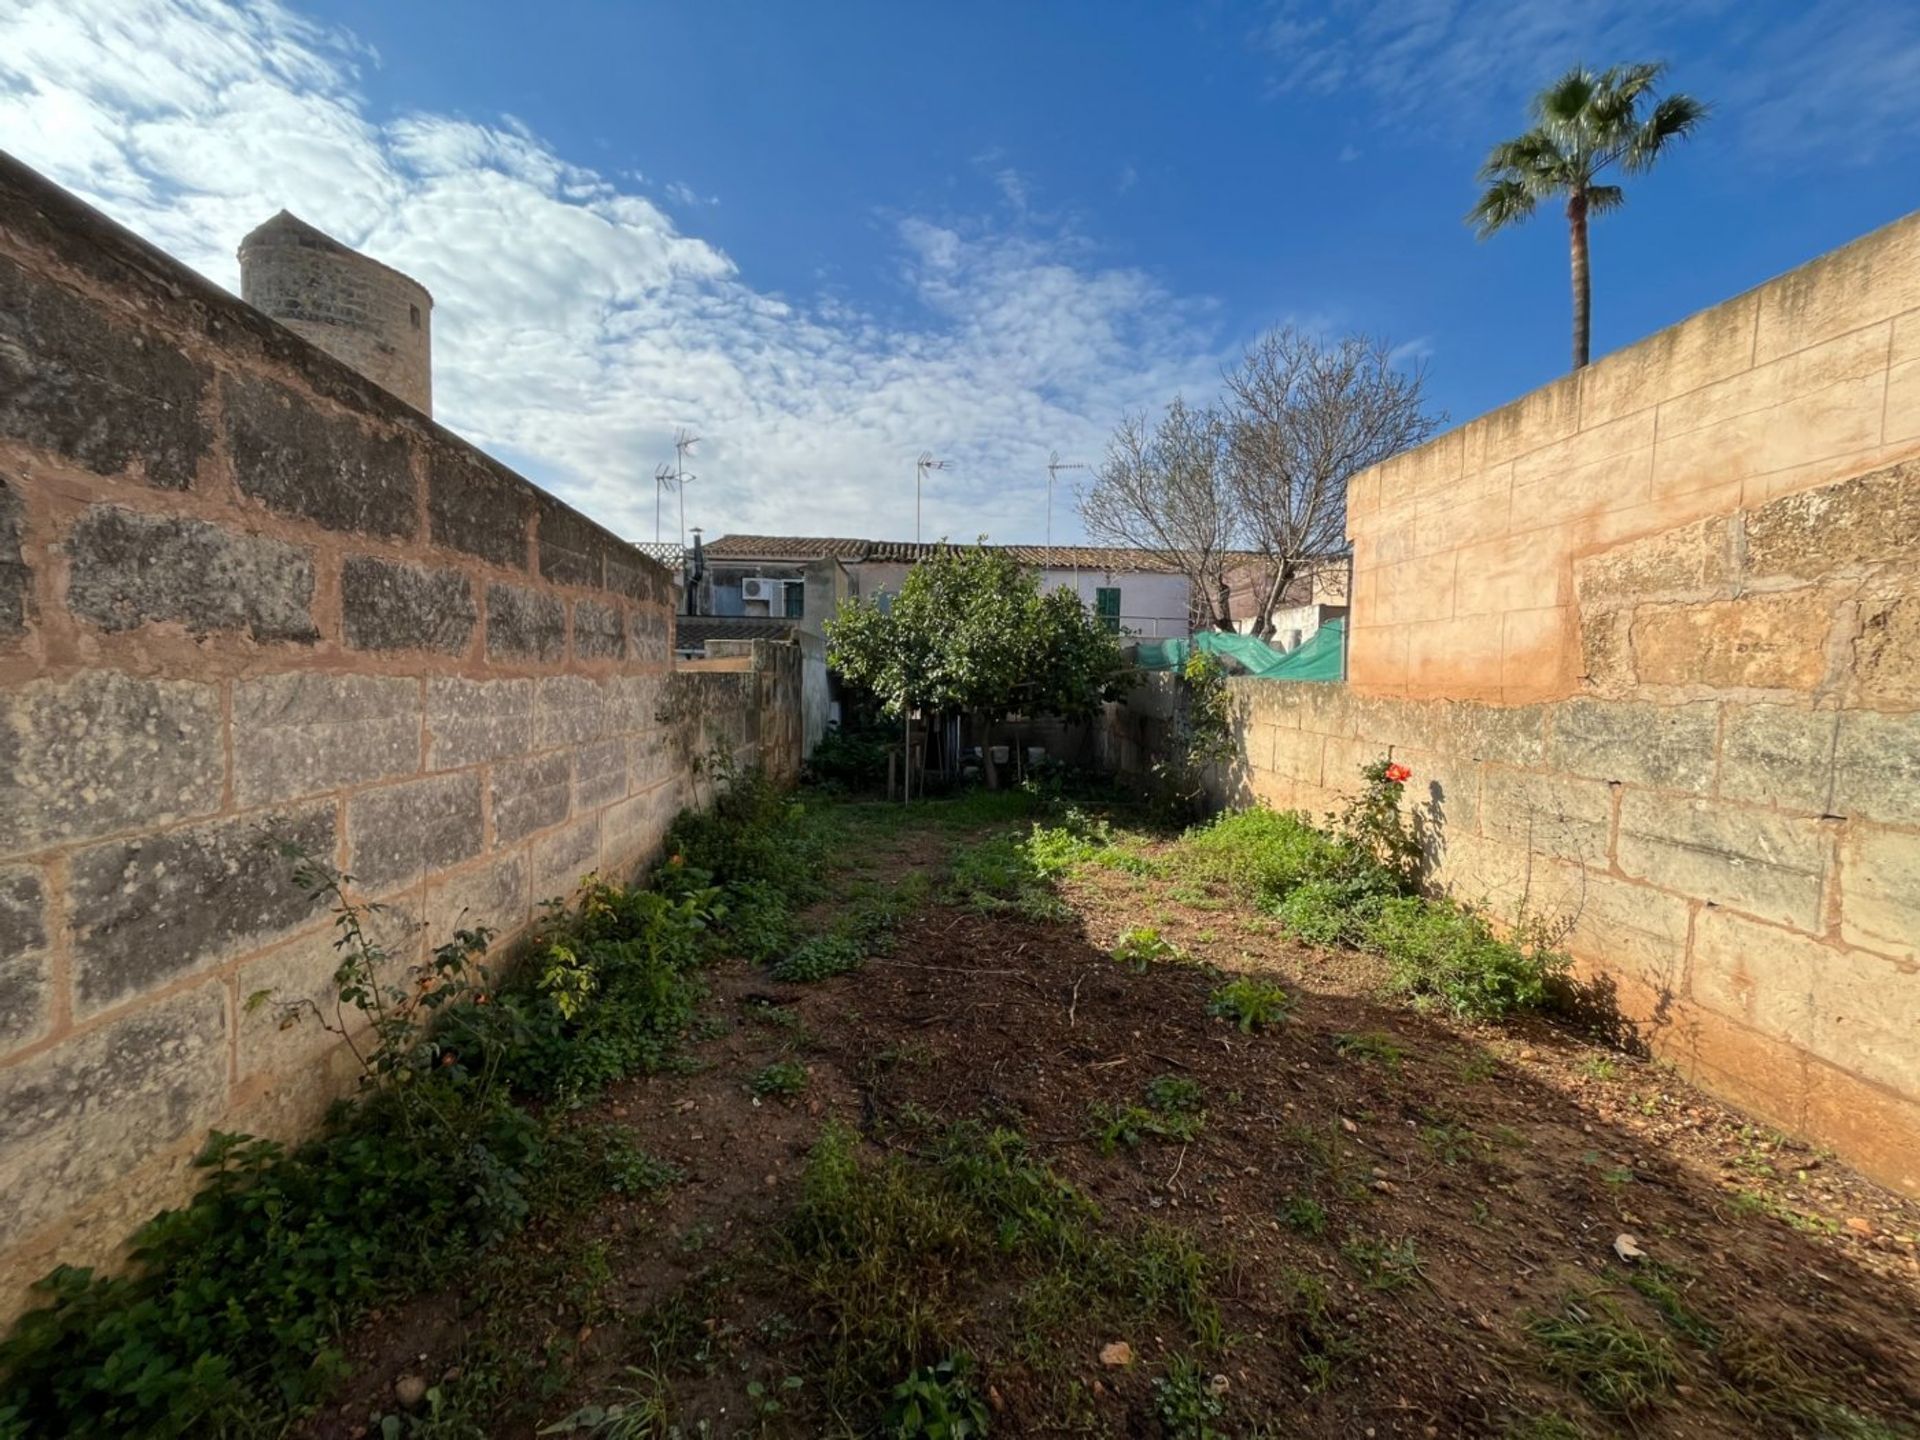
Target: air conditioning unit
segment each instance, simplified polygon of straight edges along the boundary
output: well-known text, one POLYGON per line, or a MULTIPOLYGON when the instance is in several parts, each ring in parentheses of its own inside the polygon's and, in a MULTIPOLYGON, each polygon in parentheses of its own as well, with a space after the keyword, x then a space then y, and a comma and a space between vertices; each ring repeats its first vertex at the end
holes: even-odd
POLYGON ((763 601, 772 606, 781 606, 784 602, 784 593, 786 582, 782 580, 754 577, 743 579, 743 601, 763 601))

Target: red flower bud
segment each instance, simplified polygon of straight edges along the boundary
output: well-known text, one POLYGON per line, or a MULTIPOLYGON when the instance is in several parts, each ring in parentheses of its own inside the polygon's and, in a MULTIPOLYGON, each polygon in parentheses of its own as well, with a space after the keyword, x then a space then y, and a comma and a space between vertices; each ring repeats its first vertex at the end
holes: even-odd
POLYGON ((1404 783, 1411 778, 1411 772, 1409 768, 1398 763, 1388 764, 1384 772, 1385 779, 1393 783, 1400 784, 1404 783))

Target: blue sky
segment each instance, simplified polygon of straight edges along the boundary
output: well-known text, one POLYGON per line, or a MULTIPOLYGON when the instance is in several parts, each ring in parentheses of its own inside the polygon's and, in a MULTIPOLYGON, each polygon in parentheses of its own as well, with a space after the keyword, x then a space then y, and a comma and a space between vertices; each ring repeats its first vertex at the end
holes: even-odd
MULTIPOLYGON (((1461 222, 1486 145, 1523 127, 1525 96, 1574 60, 1668 59, 1673 83, 1715 103, 1712 124, 1595 228, 1596 354, 1630 341, 1906 212, 1920 171, 1920 6, 1894 0, 1776 4, 1713 0, 1402 0, 1398 3, 802 4, 240 3, 212 0, 7 0, 0 4, 0 143, 228 285, 238 236, 281 205, 421 277, 435 293, 438 417, 630 535, 652 537, 654 470, 681 424, 702 431, 688 521, 721 530, 911 534, 913 455, 929 448, 958 462, 927 495, 928 533, 1039 539, 1047 451, 1092 461, 1123 410, 1212 393, 1221 365, 1264 326, 1282 322, 1383 335, 1425 361, 1434 404, 1463 420, 1560 374, 1568 354, 1565 234, 1556 214, 1483 245, 1461 222)), ((1078 529, 1063 494, 1055 534, 1078 529)))

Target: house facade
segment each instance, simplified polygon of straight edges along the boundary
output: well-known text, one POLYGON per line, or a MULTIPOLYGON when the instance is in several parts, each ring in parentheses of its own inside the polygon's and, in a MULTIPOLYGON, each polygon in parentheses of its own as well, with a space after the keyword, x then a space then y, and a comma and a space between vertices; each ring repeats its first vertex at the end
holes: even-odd
MULTIPOLYGON (((848 597, 874 598, 897 594, 913 564, 954 547, 941 542, 919 543, 848 538, 727 535, 703 546, 704 567, 688 609, 692 616, 785 622, 813 630, 848 597)), ((1188 581, 1166 561, 1147 552, 1113 547, 1011 545, 990 547, 1038 570, 1043 590, 1068 589, 1123 636, 1154 639, 1190 634, 1188 581)))

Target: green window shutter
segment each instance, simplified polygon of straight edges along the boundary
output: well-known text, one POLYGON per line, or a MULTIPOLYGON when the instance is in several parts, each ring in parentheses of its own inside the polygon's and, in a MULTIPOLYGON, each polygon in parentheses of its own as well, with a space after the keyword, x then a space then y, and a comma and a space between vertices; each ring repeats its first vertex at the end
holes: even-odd
POLYGON ((785 588, 785 613, 788 618, 803 618, 805 593, 803 584, 788 584, 785 588))
POLYGON ((1117 632, 1120 627, 1121 601, 1121 590, 1117 587, 1096 587, 1095 608, 1096 615, 1109 630, 1117 632))

